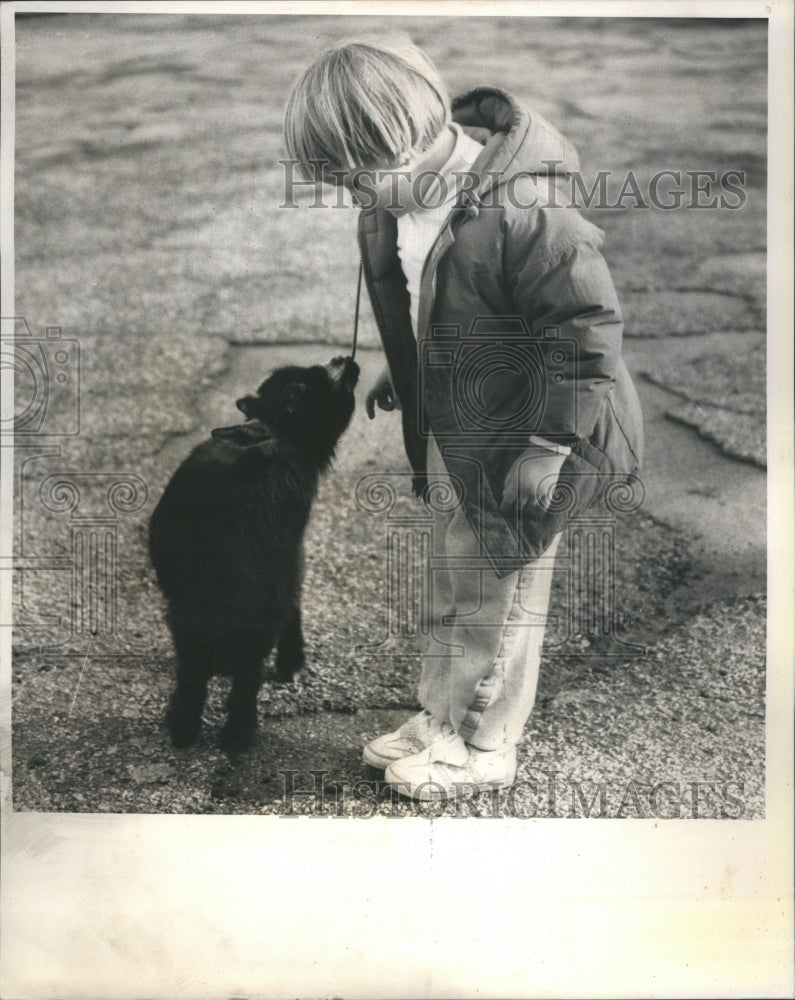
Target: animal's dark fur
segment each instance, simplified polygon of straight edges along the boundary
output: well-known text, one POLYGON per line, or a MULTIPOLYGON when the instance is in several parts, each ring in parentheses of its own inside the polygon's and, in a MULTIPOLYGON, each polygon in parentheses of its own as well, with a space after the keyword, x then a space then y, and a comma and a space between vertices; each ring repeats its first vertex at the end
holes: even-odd
POLYGON ((349 423, 354 407, 353 390, 360 370, 351 359, 336 358, 327 366, 279 368, 252 394, 236 402, 248 422, 212 431, 212 438, 199 445, 175 472, 151 518, 149 551, 169 607, 169 621, 177 655, 177 684, 166 716, 174 746, 189 746, 198 738, 209 677, 216 673, 231 674, 232 686, 221 744, 228 751, 246 750, 253 741, 257 717, 256 699, 262 680, 263 661, 277 645, 276 672, 278 680, 289 681, 304 662, 300 604, 302 568, 302 540, 321 473, 330 465, 338 439, 349 423))

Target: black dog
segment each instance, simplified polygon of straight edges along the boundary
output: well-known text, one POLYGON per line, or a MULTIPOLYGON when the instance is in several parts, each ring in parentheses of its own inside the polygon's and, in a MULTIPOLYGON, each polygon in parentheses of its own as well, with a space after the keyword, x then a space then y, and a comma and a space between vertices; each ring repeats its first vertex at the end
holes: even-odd
POLYGON ((212 431, 212 438, 199 445, 175 472, 151 518, 149 551, 169 607, 169 621, 177 655, 177 685, 166 716, 174 746, 191 746, 198 738, 209 678, 216 673, 230 674, 233 682, 220 746, 234 753, 250 748, 257 722, 256 698, 262 682, 263 661, 277 645, 276 678, 288 682, 304 663, 300 602, 302 570, 302 539, 321 474, 329 466, 338 440, 351 419, 359 367, 351 358, 335 358, 328 366, 278 368, 253 394, 236 401, 248 422, 212 431))

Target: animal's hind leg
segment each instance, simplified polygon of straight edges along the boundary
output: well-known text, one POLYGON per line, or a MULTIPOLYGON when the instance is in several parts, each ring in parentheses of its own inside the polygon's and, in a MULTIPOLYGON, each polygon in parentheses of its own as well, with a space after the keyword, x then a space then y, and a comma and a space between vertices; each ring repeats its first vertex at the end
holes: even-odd
POLYGON ((304 667, 304 644, 300 606, 296 605, 280 633, 278 638, 276 662, 275 667, 277 680, 281 682, 290 682, 296 673, 304 667))
POLYGON ((221 734, 221 747, 231 753, 238 753, 249 749, 253 743, 257 724, 257 698, 263 677, 263 660, 271 652, 274 636, 258 633, 252 634, 236 633, 224 643, 224 656, 227 661, 232 679, 232 687, 227 703, 228 717, 221 734))
POLYGON ((171 698, 166 717, 173 745, 181 749, 194 744, 198 738, 201 726, 201 718, 206 699, 208 681, 213 671, 212 637, 203 629, 196 629, 181 623, 172 622, 172 633, 177 654, 177 686, 171 698))

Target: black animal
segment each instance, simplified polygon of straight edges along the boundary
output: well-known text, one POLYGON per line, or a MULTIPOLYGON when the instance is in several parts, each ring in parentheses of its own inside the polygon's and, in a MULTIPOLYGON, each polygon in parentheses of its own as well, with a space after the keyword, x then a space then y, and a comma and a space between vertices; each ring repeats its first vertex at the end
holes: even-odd
POLYGON ((233 681, 220 746, 233 753, 248 749, 253 742, 257 719, 256 699, 263 679, 263 662, 276 644, 276 677, 288 682, 305 661, 301 618, 302 540, 321 473, 329 467, 337 442, 352 417, 359 367, 352 359, 338 357, 326 366, 279 368, 259 387, 257 394, 243 397, 236 403, 248 422, 212 431, 212 438, 196 447, 174 474, 152 516, 150 527, 150 554, 169 608, 169 621, 177 656, 177 683, 166 716, 173 744, 183 748, 197 741, 209 678, 216 673, 229 674, 233 681))

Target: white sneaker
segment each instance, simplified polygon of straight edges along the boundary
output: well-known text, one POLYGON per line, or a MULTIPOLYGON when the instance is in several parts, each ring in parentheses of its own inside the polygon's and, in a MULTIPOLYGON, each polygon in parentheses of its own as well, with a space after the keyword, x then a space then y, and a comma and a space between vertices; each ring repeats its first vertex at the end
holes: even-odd
POLYGON ((508 787, 514 783, 517 764, 515 746, 493 751, 483 751, 466 744, 458 734, 451 733, 438 739, 417 754, 395 761, 386 768, 385 779, 399 793, 418 800, 427 801, 446 799, 466 789, 487 790, 508 787))
POLYGON ((373 767, 383 769, 395 761, 414 755, 431 745, 437 738, 453 731, 448 723, 441 723, 426 709, 411 718, 396 730, 375 739, 366 745, 363 750, 363 761, 373 767))

